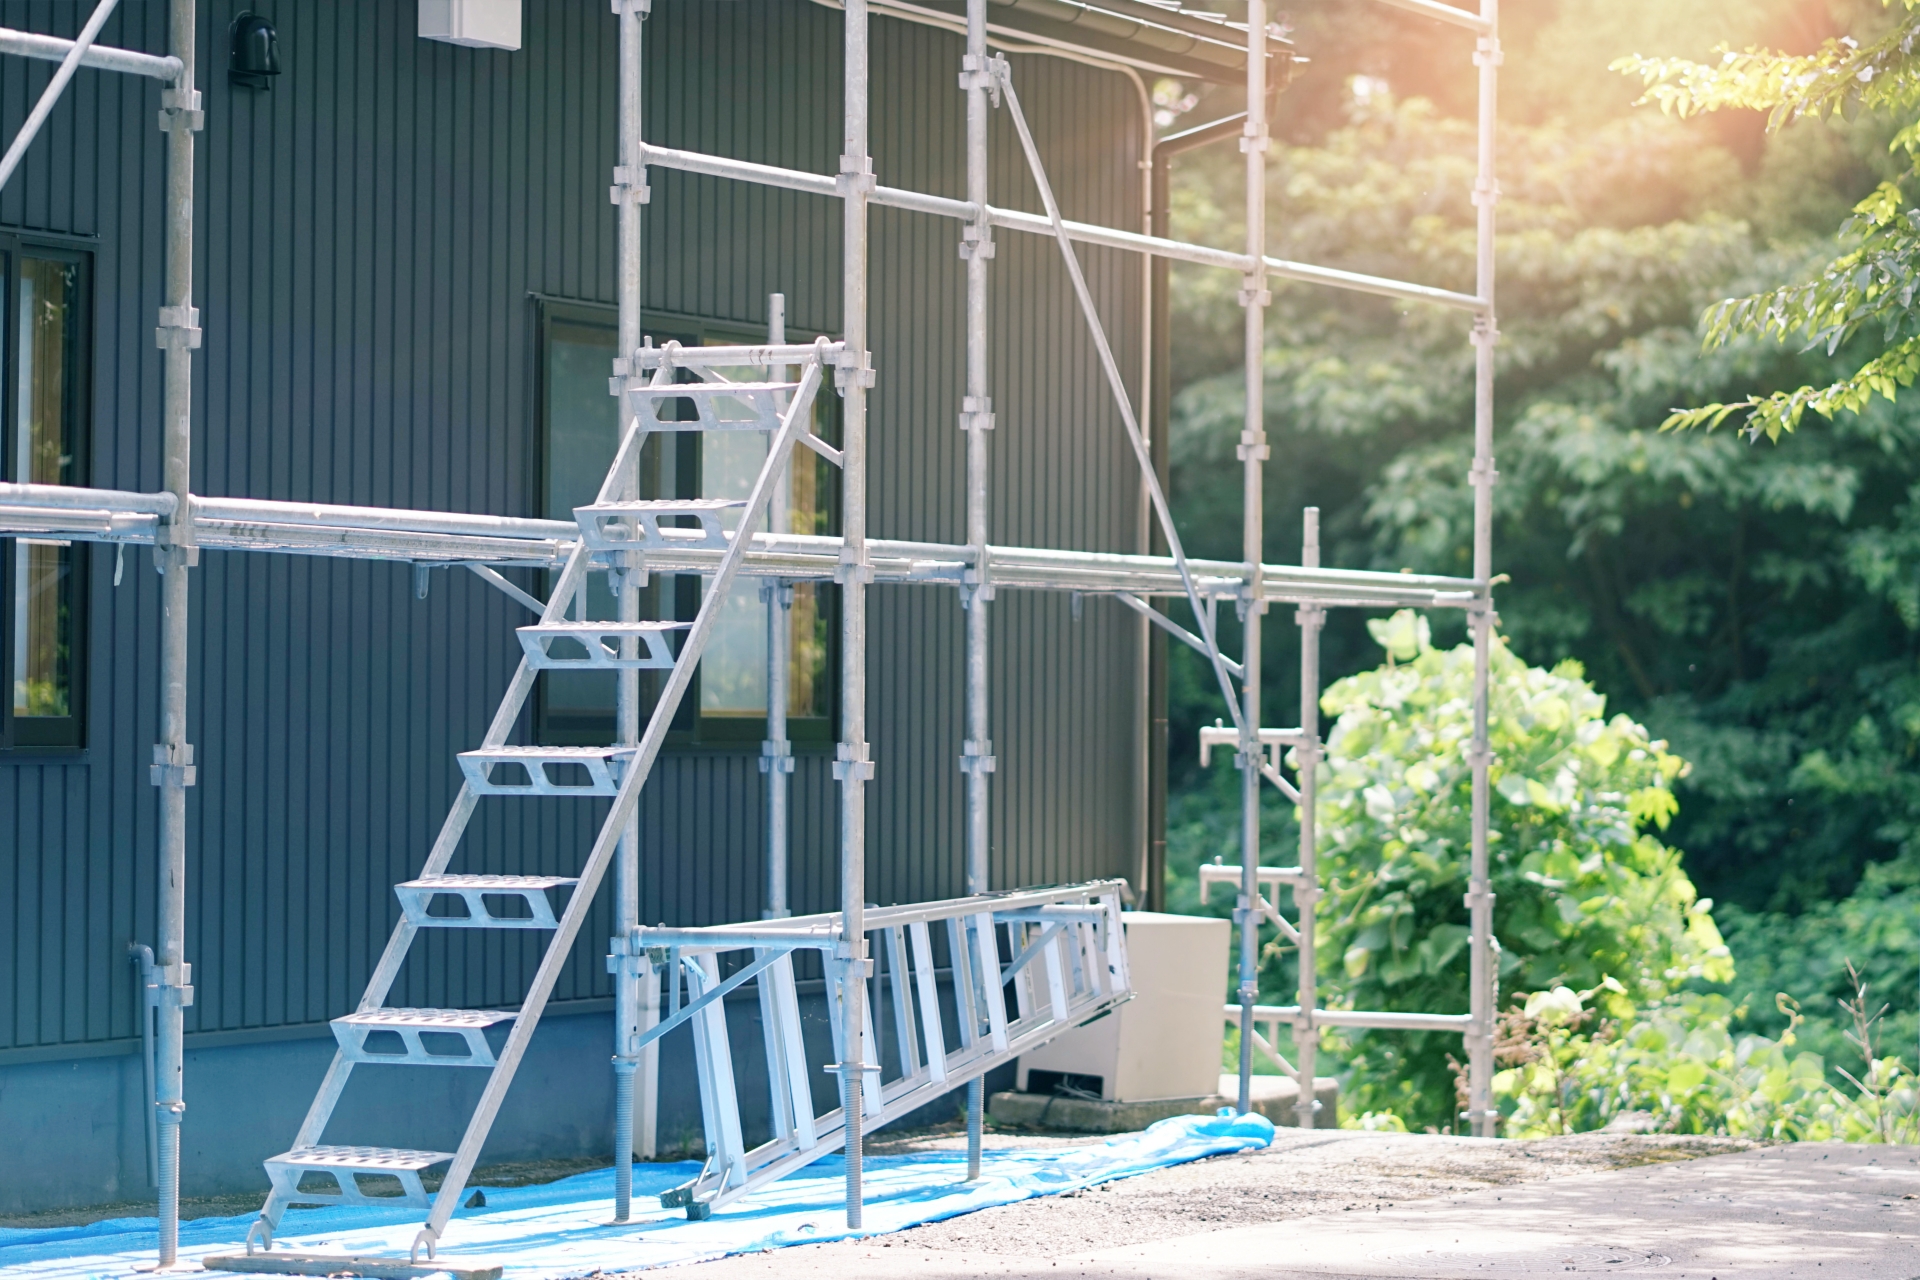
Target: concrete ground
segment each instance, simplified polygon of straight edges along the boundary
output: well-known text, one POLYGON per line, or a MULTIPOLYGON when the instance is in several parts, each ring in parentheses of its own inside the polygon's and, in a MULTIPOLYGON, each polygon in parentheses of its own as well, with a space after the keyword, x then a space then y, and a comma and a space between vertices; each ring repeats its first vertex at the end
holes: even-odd
MULTIPOLYGON (((961 1280, 973 1277, 1142 1280, 1369 1280, 1399 1277, 1452 1278, 1606 1273, 1711 1280, 1844 1276, 1847 1280, 1913 1280, 1920 1275, 1920 1148, 1829 1144, 1761 1147, 1726 1140, 1601 1135, 1527 1142, 1283 1129, 1269 1150, 1196 1162, 1066 1196, 1035 1199, 883 1237, 737 1257, 685 1269, 686 1280, 765 1280, 829 1275, 834 1280, 961 1280)), ((954 1138, 875 1146, 875 1150, 950 1147, 954 1138)), ((1037 1146, 1047 1140, 1011 1134, 989 1137, 997 1145, 1037 1146)))

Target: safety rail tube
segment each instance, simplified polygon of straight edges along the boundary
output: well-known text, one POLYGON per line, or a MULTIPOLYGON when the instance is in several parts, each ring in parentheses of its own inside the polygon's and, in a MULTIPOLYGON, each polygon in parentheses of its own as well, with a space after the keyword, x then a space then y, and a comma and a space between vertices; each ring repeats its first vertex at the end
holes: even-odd
MULTIPOLYGON (((193 524, 204 546, 225 549, 459 563, 555 567, 579 537, 573 522, 516 517, 192 496, 193 524)), ((175 510, 176 496, 60 486, 0 484, 0 532, 55 533, 90 540, 152 544, 159 521, 175 510)), ((988 545, 986 555, 998 587, 1163 596, 1185 594, 1172 560, 1167 557, 988 545)), ((1360 570, 1319 569, 1275 564, 1261 566, 1265 599, 1377 607, 1471 608, 1486 592, 1474 579, 1360 570)), ((876 581, 960 584, 977 559, 971 545, 870 538, 866 544, 876 581)), ((744 571, 751 575, 831 580, 840 565, 845 541, 834 536, 755 533, 744 571)), ((1202 594, 1232 599, 1245 592, 1245 566, 1238 562, 1189 560, 1202 594)), ((648 550, 647 568, 662 572, 711 572, 725 553, 716 549, 648 550)))
POLYGON ((178 500, 172 492, 147 493, 45 484, 0 483, 0 519, 13 506, 92 510, 102 509, 125 514, 143 514, 170 517, 177 508, 178 500))
MULTIPOLYGON (((79 65, 97 69, 140 75, 166 82, 176 81, 182 73, 183 63, 179 57, 153 54, 92 44, 82 54, 79 65)), ((77 41, 0 27, 0 53, 54 62, 64 61, 77 41)))
MULTIPOLYGON (((833 177, 648 144, 642 151, 649 165, 833 197, 841 194, 833 177)), ((1448 290, 1272 257, 1260 259, 1268 275, 1300 282, 1347 289, 1405 300, 1425 302, 1478 313, 1486 309, 1481 298, 1448 290)), ((1075 242, 1134 252, 1249 274, 1255 269, 1250 255, 1070 220, 1061 221, 1067 235, 1075 242)), ((877 185, 866 194, 870 203, 970 222, 980 221, 979 206, 972 202, 877 185)), ((1053 225, 1046 216, 988 206, 984 219, 989 225, 1040 235, 1054 235, 1053 225)))
POLYGON ((1458 8, 1432 0, 1379 0, 1389 7, 1452 24, 1480 34, 1492 31, 1492 22, 1480 14, 1458 8))
MULTIPOLYGON (((1432 1014, 1413 1012, 1314 1009, 1308 1023, 1314 1027, 1334 1027, 1389 1030, 1422 1030, 1466 1034, 1471 1032, 1473 1018, 1470 1014, 1432 1014)), ((1303 1019, 1299 1006, 1255 1005, 1250 1018, 1256 1023, 1298 1023, 1303 1019)), ((1223 1005, 1223 1019, 1237 1022, 1242 1016, 1242 1005, 1228 1003, 1223 1005)))

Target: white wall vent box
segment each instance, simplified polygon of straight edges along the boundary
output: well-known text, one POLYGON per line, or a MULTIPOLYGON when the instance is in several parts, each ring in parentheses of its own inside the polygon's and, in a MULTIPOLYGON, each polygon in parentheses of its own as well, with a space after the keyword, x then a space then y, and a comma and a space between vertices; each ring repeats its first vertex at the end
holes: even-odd
POLYGON ((418 0, 418 33, 421 38, 441 41, 469 47, 514 50, 520 49, 522 38, 522 0, 418 0))
POLYGON ((1134 998, 1095 1020, 1063 1034, 1019 1059, 1017 1088, 1056 1092, 1057 1086, 1115 1101, 1137 1102, 1216 1095, 1222 1069, 1223 1018, 1231 924, 1226 919, 1128 911, 1122 915, 1134 998))

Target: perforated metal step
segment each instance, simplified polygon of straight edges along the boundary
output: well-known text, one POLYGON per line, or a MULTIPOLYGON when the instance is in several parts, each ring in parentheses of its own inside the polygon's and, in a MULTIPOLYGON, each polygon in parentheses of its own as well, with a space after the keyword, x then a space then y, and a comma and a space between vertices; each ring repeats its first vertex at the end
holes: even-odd
POLYGON ((529 663, 538 670, 588 669, 671 669, 676 661, 668 640, 672 633, 689 629, 691 623, 651 621, 625 622, 550 622, 516 629, 529 663), (634 657, 621 657, 622 640, 638 640, 634 657))
POLYGON ((423 877, 394 886, 407 920, 417 927, 523 929, 555 929, 559 925, 546 891, 578 884, 574 878, 506 875, 442 875, 423 877), (500 917, 490 912, 484 902, 487 897, 517 897, 524 901, 532 914, 527 917, 500 917), (452 895, 461 898, 468 914, 464 916, 439 916, 427 914, 430 901, 438 895, 452 895))
POLYGON ((265 1160, 265 1168, 274 1185, 287 1201, 308 1203, 427 1207, 429 1202, 419 1175, 424 1169, 452 1159, 454 1153, 359 1146, 314 1146, 297 1148, 265 1160), (365 1193, 355 1175, 380 1175, 397 1179, 402 1191, 398 1196, 365 1193), (330 1176, 339 1189, 333 1194, 298 1189, 304 1175, 317 1172, 330 1176))
POLYGON ((515 1012, 495 1010, 449 1010, 426 1008, 387 1008, 356 1013, 332 1020, 331 1026, 342 1051, 350 1061, 406 1065, 492 1067, 496 1060, 484 1034, 488 1027, 516 1019, 515 1012), (400 1052, 367 1049, 367 1040, 376 1032, 393 1032, 404 1047, 400 1052), (465 1052, 446 1052, 455 1040, 465 1043, 465 1052), (429 1047, 422 1035, 432 1036, 438 1050, 429 1047))
POLYGON ((460 753, 458 760, 472 790, 478 795, 512 795, 611 796, 617 792, 621 765, 634 754, 633 748, 598 747, 501 746, 460 753), (525 782, 512 781, 516 775, 525 777, 525 782))

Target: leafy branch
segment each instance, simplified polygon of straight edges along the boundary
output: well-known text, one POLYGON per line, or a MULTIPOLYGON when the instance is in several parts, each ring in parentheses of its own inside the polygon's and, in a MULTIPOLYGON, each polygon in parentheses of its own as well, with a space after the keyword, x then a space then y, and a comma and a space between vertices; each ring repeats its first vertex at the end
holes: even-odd
MULTIPOLYGON (((1796 429, 1809 408, 1830 420, 1841 411, 1860 412, 1876 397, 1891 401, 1920 374, 1920 328, 1913 309, 1920 259, 1920 210, 1906 209, 1900 185, 1889 181, 1857 205, 1838 236, 1853 247, 1824 266, 1817 278, 1713 305, 1704 315, 1704 348, 1723 347, 1736 336, 1805 337, 1806 349, 1823 347, 1829 356, 1860 330, 1876 327, 1883 349, 1851 374, 1829 383, 1671 411, 1661 429, 1715 428, 1742 411, 1749 438, 1777 438, 1796 429)), ((1728 108, 1767 110, 1770 132, 1800 118, 1852 117, 1863 109, 1906 118, 1890 146, 1920 161, 1920 68, 1920 0, 1900 0, 1906 13, 1888 34, 1862 45, 1850 37, 1828 41, 1812 56, 1790 56, 1764 50, 1724 51, 1718 64, 1634 55, 1611 63, 1612 70, 1641 77, 1647 88, 1641 100, 1679 117, 1728 108)))

